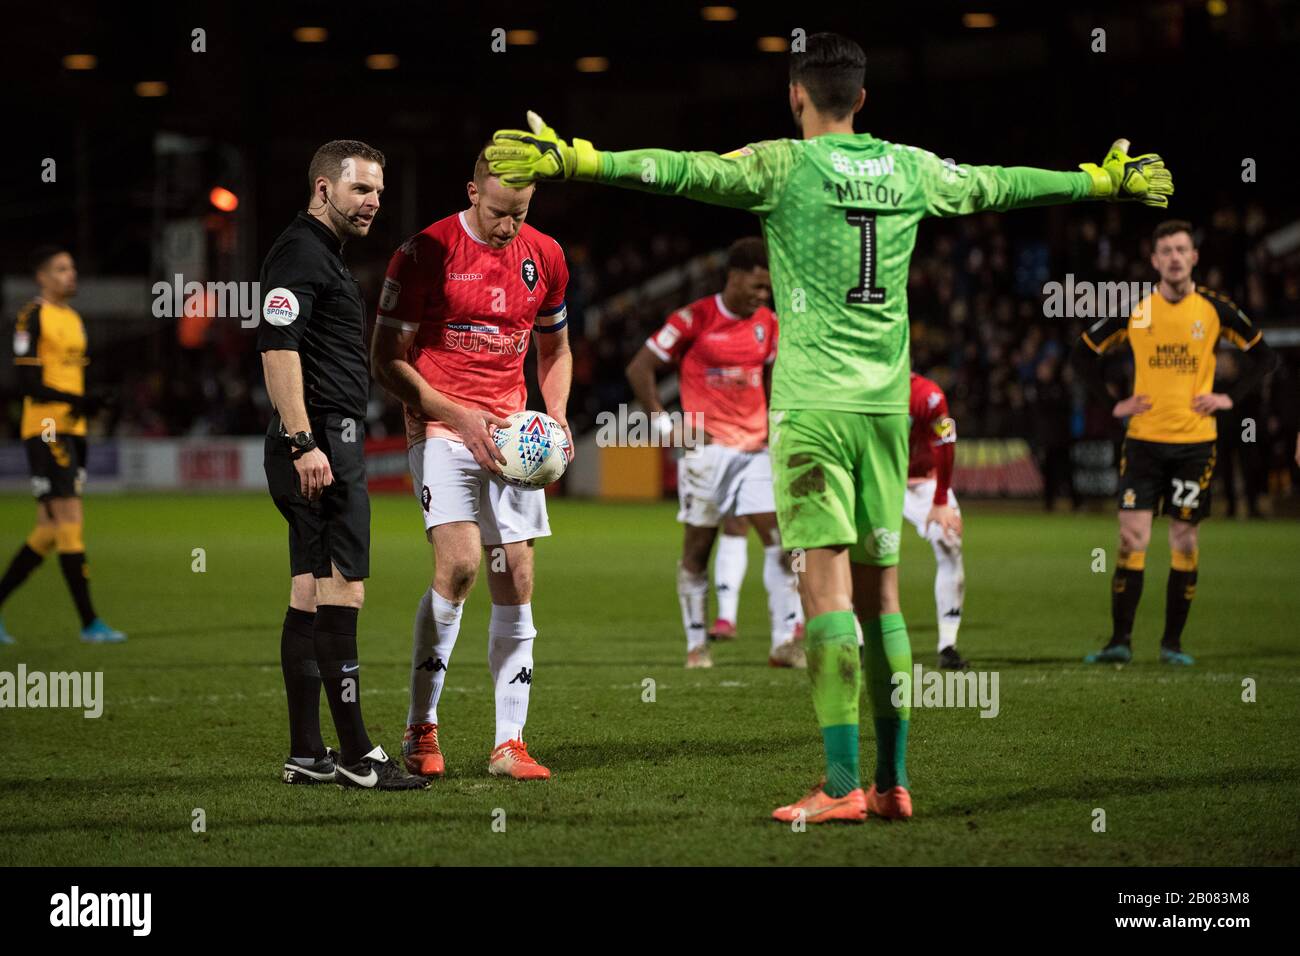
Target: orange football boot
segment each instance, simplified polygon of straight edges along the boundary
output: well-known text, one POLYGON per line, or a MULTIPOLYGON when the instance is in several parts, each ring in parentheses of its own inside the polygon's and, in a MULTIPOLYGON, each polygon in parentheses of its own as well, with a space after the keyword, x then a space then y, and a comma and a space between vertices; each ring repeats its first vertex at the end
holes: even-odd
POLYGON ((736 639, 737 635, 736 625, 732 622, 720 617, 715 620, 713 625, 708 632, 708 638, 715 641, 728 641, 736 639))
POLYGON ((911 799, 908 790, 900 786, 896 786, 883 793, 879 792, 873 784, 868 793, 866 803, 869 813, 888 819, 897 819, 906 820, 911 818, 913 813, 911 799))
POLYGON ((438 725, 429 723, 421 723, 408 726, 404 734, 402 745, 403 758, 406 769, 413 775, 425 777, 441 777, 445 775, 445 761, 438 742, 438 725))
POLYGON ((792 823, 801 816, 807 824, 831 822, 861 822, 866 820, 868 815, 866 799, 861 787, 842 797, 835 798, 828 795, 819 783, 801 800, 793 804, 777 808, 772 814, 772 818, 781 822, 792 823))
POLYGON ((508 776, 516 780, 547 780, 551 775, 549 769, 541 765, 528 753, 525 743, 520 738, 504 742, 496 747, 490 757, 488 770, 490 774, 508 776))

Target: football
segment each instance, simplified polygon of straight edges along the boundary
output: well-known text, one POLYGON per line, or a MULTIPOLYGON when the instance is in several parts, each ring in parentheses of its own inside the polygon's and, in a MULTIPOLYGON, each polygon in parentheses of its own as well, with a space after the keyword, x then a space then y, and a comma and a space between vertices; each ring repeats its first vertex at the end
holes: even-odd
POLYGON ((510 415, 508 427, 493 430, 493 439, 507 461, 502 466, 502 477, 511 484, 526 488, 541 488, 559 479, 567 469, 569 441, 563 428, 552 417, 540 412, 526 410, 510 415))

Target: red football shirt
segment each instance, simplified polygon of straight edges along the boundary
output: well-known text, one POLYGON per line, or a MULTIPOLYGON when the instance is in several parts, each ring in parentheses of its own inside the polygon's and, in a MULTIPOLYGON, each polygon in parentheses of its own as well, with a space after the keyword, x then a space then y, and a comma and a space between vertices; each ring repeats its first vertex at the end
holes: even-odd
POLYGON ((778 333, 777 316, 764 306, 745 318, 727 310, 719 293, 698 300, 670 315, 664 325, 645 343, 662 361, 678 363, 680 370, 680 392, 683 412, 703 415, 703 429, 712 441, 747 451, 763 449, 767 438, 767 402, 763 381, 764 366, 775 361, 778 333))
MULTIPOLYGON (((566 325, 565 295, 569 273, 559 243, 525 223, 511 243, 497 250, 476 236, 463 211, 434 223, 404 243, 390 260, 379 304, 378 322, 416 332, 407 359, 427 383, 460 405, 487 411, 504 418, 525 408, 526 392, 523 363, 533 331, 553 333, 566 325)), ((433 435, 460 438, 447 424, 428 420, 408 406, 406 413, 408 446, 433 435)))
POLYGON ((946 504, 951 480, 956 434, 955 424, 949 413, 946 397, 937 383, 913 372, 910 379, 911 388, 909 414, 910 422, 908 480, 935 477, 937 482, 934 502, 946 504))

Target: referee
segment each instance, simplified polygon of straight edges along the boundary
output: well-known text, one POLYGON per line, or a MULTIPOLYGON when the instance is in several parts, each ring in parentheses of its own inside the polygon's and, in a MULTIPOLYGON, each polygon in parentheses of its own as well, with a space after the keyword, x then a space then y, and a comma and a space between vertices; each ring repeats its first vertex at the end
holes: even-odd
POLYGON ((281 637, 281 663, 288 701, 291 746, 281 779, 290 784, 337 782, 340 786, 384 790, 424 789, 429 781, 411 776, 368 738, 361 712, 357 622, 369 569, 369 507, 363 453, 365 411, 369 389, 362 294, 341 257, 347 239, 366 236, 379 208, 385 160, 381 152, 356 140, 326 142, 315 154, 309 167, 310 201, 272 245, 259 274, 264 299, 258 340, 268 392, 275 411, 266 437, 264 462, 271 496, 288 523, 292 588, 281 637), (325 747, 320 731, 319 696, 323 684, 340 743, 340 755, 325 747))

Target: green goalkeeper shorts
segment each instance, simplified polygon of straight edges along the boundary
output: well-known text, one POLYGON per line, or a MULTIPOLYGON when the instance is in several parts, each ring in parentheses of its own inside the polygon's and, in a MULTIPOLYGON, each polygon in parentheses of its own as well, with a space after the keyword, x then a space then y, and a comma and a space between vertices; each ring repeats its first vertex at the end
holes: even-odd
POLYGON ((782 543, 785 549, 848 546, 851 562, 888 567, 898 562, 909 453, 907 413, 884 414, 808 409, 772 410, 770 417, 770 444, 775 502, 782 543))

